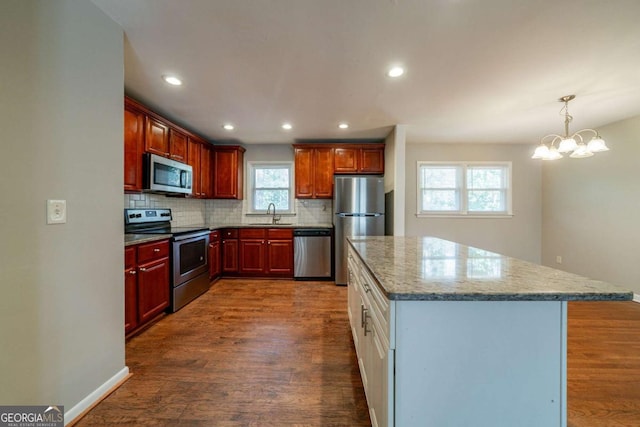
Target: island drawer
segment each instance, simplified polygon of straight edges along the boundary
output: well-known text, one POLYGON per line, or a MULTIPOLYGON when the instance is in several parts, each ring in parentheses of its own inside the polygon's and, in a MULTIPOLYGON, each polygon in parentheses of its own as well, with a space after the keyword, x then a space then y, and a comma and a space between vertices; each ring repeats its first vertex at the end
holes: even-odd
POLYGON ((360 271, 360 281, 362 289, 367 295, 371 308, 373 311, 372 315, 379 324, 386 338, 388 343, 390 339, 390 333, 389 329, 391 310, 390 302, 386 297, 383 292, 366 267, 361 266, 360 271))

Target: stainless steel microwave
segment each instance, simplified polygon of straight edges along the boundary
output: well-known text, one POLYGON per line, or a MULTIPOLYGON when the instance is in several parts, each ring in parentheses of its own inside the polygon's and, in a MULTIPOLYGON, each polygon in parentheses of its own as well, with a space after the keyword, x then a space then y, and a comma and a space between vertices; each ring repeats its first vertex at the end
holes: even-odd
POLYGON ((144 153, 144 189, 149 192, 166 193, 192 194, 193 169, 190 165, 153 154, 144 153))

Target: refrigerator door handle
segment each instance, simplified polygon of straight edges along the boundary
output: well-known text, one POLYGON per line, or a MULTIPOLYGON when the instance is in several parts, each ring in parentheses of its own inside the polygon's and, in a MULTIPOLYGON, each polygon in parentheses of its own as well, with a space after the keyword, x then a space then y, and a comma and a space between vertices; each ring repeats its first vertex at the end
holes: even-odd
POLYGON ((336 215, 339 217, 378 217, 384 215, 381 213, 337 213, 336 215))

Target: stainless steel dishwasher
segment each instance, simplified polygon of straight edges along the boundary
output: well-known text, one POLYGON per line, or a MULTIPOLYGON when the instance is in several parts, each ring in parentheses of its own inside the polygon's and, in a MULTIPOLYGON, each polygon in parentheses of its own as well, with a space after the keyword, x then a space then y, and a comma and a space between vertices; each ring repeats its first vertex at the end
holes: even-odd
POLYGON ((294 279, 313 279, 332 280, 332 236, 331 229, 323 228, 307 228, 305 229, 294 229, 293 233, 294 239, 294 279))

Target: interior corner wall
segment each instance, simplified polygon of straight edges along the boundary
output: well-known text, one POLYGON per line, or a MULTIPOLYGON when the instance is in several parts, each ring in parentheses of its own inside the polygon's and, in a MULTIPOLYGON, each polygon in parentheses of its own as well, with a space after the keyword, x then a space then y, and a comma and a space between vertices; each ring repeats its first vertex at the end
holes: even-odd
POLYGON ((530 159, 532 146, 521 144, 427 144, 408 143, 406 147, 406 234, 412 236, 433 236, 484 249, 532 262, 539 263, 541 258, 541 163, 530 159), (513 218, 445 218, 417 217, 417 161, 512 161, 512 194, 513 218))
POLYGON ((608 152, 598 153, 591 157, 583 159, 566 158, 552 162, 544 162, 543 171, 542 264, 592 278, 622 285, 640 295, 640 271, 638 267, 638 243, 640 239, 640 228, 638 217, 640 210, 640 169, 637 162, 640 157, 640 115, 632 118, 607 125, 598 129, 610 148, 608 152), (563 259, 561 264, 556 262, 557 255, 563 259))
POLYGON ((405 233, 405 179, 406 125, 401 124, 397 124, 385 140, 385 172, 384 176, 385 206, 385 235, 403 236, 405 233))
POLYGON ((0 112, 2 175, 0 182, 0 225, 2 232, 0 251, 0 279, 2 290, 0 301, 0 402, 4 405, 64 405, 67 411, 126 369, 124 356, 123 247, 122 200, 123 176, 123 30, 90 2, 82 0, 0 1, 0 48, 3 58, 0 66, 2 78, 0 112), (63 199, 67 201, 67 224, 46 225, 46 199, 63 199))

